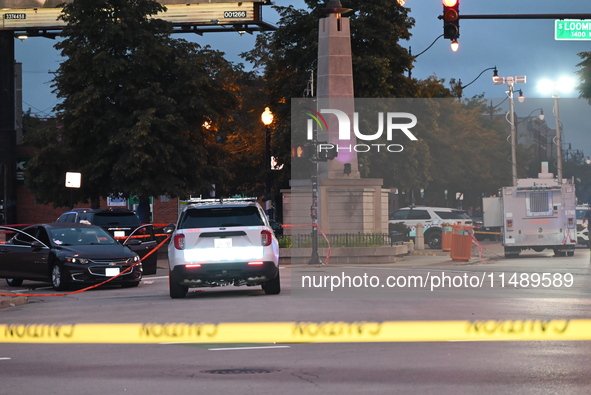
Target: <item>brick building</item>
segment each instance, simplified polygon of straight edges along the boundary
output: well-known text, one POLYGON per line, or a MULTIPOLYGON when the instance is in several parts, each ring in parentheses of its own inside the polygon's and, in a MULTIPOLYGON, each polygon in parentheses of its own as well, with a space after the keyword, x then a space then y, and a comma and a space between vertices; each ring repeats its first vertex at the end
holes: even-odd
MULTIPOLYGON (((50 222, 55 221, 60 214, 69 209, 69 207, 61 207, 55 208, 50 205, 45 205, 36 203, 32 192, 24 186, 22 182, 19 182, 16 189, 17 198, 16 201, 16 216, 18 224, 28 224, 50 222)), ((176 223, 179 212, 179 199, 165 196, 153 197, 152 210, 152 223, 157 224, 163 224, 176 223)), ((25 161, 33 155, 32 151, 23 145, 17 145, 17 157, 25 161)), ((100 208, 108 208, 106 200, 101 199, 100 208)), ((90 207, 90 204, 78 204, 76 208, 90 207)))

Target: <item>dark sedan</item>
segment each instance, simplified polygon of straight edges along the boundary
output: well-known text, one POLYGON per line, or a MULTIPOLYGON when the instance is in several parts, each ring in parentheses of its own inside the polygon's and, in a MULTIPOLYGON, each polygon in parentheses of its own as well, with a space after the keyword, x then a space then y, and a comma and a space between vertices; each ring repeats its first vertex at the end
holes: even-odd
POLYGON ((67 290, 70 285, 81 284, 87 285, 100 283, 110 278, 115 278, 108 284, 118 284, 124 287, 133 287, 138 285, 142 277, 142 268, 139 256, 126 246, 120 244, 107 232, 98 226, 75 223, 51 223, 30 226, 20 230, 0 226, 0 231, 4 232, 8 230, 17 234, 0 246, 0 278, 5 278, 9 286, 20 286, 24 280, 46 281, 51 283, 55 290, 67 290))

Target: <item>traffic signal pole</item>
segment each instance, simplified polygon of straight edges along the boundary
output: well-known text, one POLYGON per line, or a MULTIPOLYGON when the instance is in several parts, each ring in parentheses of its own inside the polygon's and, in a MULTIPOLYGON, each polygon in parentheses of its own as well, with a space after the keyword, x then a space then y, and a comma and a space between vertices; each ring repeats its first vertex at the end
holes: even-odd
MULTIPOLYGON (((591 19, 591 14, 584 14, 579 13, 575 14, 499 14, 477 15, 459 15, 457 19, 591 19)), ((443 19, 443 16, 439 16, 438 19, 443 19)))

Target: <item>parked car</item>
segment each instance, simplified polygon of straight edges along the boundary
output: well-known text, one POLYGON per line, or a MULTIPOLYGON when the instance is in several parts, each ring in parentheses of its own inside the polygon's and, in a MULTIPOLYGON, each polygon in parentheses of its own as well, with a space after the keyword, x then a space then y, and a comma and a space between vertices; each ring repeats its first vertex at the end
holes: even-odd
POLYGON ((281 289, 278 263, 279 259, 279 249, 278 242, 263 210, 256 202, 248 199, 209 199, 198 201, 185 207, 180 216, 168 248, 169 272, 169 289, 171 298, 184 298, 190 287, 212 287, 229 285, 242 286, 254 286, 261 285, 266 294, 279 294, 281 289))
POLYGON ((117 240, 121 243, 126 243, 130 249, 138 254, 142 260, 144 272, 144 275, 156 274, 157 266, 157 253, 156 251, 146 258, 143 258, 154 249, 158 244, 151 224, 143 225, 135 212, 127 209, 99 209, 82 208, 71 210, 60 215, 56 222, 76 222, 96 225, 101 227, 108 232, 117 240), (131 244, 125 241, 132 239, 136 241, 131 244))
POLYGON ((62 291, 75 284, 97 284, 115 276, 109 284, 118 284, 124 287, 136 287, 142 279, 142 264, 138 255, 125 246, 116 241, 111 235, 98 226, 75 223, 50 223, 29 226, 21 230, 0 226, 3 230, 13 230, 16 234, 5 243, 0 245, 0 278, 5 278, 9 286, 19 286, 26 280, 50 282, 55 290, 62 291))
POLYGON ((442 230, 441 226, 445 223, 452 224, 472 225, 472 220, 464 211, 451 208, 414 206, 402 208, 391 214, 389 220, 389 224, 404 223, 409 229, 409 237, 414 238, 416 235, 416 225, 422 222, 425 242, 432 249, 441 249, 442 230))

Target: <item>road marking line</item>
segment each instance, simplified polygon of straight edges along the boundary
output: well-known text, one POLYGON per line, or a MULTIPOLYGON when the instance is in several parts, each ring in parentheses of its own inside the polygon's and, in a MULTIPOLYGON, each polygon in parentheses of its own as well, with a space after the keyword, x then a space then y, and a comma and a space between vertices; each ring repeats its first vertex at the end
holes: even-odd
POLYGON ((258 347, 252 346, 248 346, 250 347, 236 347, 216 348, 209 348, 209 350, 214 351, 224 351, 243 350, 248 350, 269 349, 279 349, 290 348, 290 346, 262 346, 258 347))

